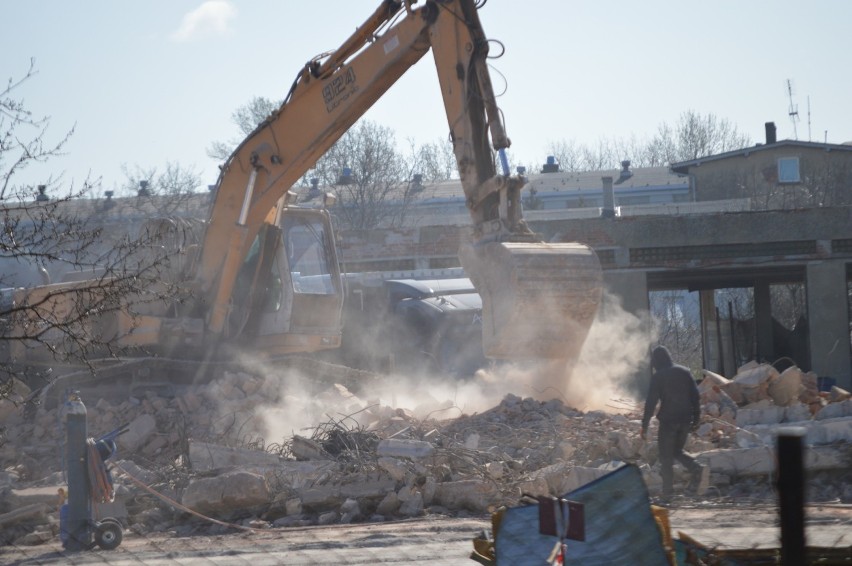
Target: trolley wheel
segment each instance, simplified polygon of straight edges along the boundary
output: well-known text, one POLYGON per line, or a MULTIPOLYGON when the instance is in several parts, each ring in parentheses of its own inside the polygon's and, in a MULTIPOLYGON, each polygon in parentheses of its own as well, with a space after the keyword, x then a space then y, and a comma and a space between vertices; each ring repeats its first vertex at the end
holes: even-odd
POLYGON ((97 545, 104 550, 112 550, 116 548, 121 544, 123 537, 123 528, 119 521, 109 518, 97 523, 94 538, 97 545))

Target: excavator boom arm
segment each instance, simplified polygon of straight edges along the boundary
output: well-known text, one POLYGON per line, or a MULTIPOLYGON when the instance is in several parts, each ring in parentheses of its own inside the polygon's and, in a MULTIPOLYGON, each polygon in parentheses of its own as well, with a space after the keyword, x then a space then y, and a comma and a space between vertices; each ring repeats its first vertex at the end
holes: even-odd
POLYGON ((300 177, 413 65, 432 49, 462 184, 474 228, 471 241, 461 252, 462 262, 483 298, 485 352, 494 357, 560 357, 574 355, 558 346, 567 339, 582 342, 595 311, 600 290, 600 269, 593 252, 579 245, 543 244, 524 225, 519 195, 525 179, 495 170, 493 150, 503 151, 509 146, 487 69, 488 42, 481 25, 474 0, 430 0, 415 8, 412 0, 385 0, 354 34, 324 60, 314 59, 303 67, 283 104, 241 143, 223 166, 203 245, 196 280, 201 296, 209 298, 208 327, 213 334, 222 333, 240 262, 262 226, 300 177), (550 316, 535 331, 536 323, 517 324, 553 310, 549 301, 561 302, 557 310, 580 327, 566 339, 566 325, 550 316), (577 304, 578 295, 558 292, 567 280, 583 297, 577 304), (507 327, 530 328, 530 335, 506 334, 507 327), (579 280, 571 268, 581 266, 579 280))

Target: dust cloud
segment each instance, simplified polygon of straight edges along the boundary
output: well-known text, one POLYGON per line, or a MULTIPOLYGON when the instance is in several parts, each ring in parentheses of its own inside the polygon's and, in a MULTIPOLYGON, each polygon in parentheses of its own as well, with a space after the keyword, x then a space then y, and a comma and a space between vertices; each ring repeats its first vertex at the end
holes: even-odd
MULTIPOLYGON (((641 370, 648 361, 648 345, 653 339, 649 316, 639 317, 624 310, 618 297, 605 293, 595 320, 590 329, 577 361, 572 365, 563 361, 529 365, 513 364, 481 372, 478 378, 483 390, 487 408, 509 393, 524 397, 531 397, 543 401, 559 399, 568 406, 584 411, 599 410, 618 412, 630 409, 635 400, 638 384, 632 382, 636 372, 641 370)), ((474 398, 469 400, 472 406, 476 405, 474 398)))
POLYGON ((639 317, 624 310, 618 297, 605 293, 595 322, 592 326, 579 360, 566 382, 565 394, 572 406, 585 410, 613 410, 612 400, 635 398, 639 384, 632 381, 636 373, 646 367, 649 361, 649 344, 656 342, 649 312, 639 317))
POLYGON ((579 357, 573 367, 563 362, 495 363, 492 367, 480 370, 472 378, 454 379, 425 372, 394 373, 374 382, 347 387, 290 369, 285 370, 256 361, 243 360, 246 371, 264 376, 261 394, 265 402, 254 407, 253 412, 264 437, 274 442, 297 435, 309 436, 322 423, 337 422, 346 428, 367 427, 379 416, 388 417, 395 411, 404 411, 415 418, 444 420, 485 411, 497 405, 508 394, 540 400, 559 399, 568 406, 584 411, 597 410, 616 412, 630 408, 619 400, 634 401, 638 385, 631 382, 636 373, 648 362, 648 344, 653 340, 650 320, 625 312, 616 296, 605 295, 579 357))

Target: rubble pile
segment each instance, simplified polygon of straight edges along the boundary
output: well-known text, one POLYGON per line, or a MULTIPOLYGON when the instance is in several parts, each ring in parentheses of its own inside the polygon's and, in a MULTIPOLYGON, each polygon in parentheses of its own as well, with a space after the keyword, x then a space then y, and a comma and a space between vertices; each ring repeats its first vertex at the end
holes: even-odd
MULTIPOLYGON (((652 495, 659 488, 656 443, 639 439, 641 404, 622 401, 610 411, 579 411, 556 399, 544 401, 507 394, 498 405, 480 413, 464 414, 452 404, 420 395, 424 405, 410 410, 360 398, 351 388, 337 382, 302 394, 282 387, 281 380, 233 371, 208 384, 182 387, 167 393, 153 388, 122 397, 87 398, 89 436, 98 437, 129 423, 128 432, 117 438, 117 453, 111 461, 116 487, 116 502, 94 506, 97 516, 117 516, 133 533, 219 531, 230 527, 202 520, 204 516, 248 529, 389 520, 431 514, 468 515, 519 502, 521 495, 564 494, 628 462, 639 466, 652 495), (315 425, 280 438, 268 438, 269 422, 298 410, 315 425)), ((686 447, 711 467, 714 490, 705 497, 772 497, 773 432, 781 424, 794 424, 807 429, 809 500, 852 502, 850 469, 852 430, 852 396, 838 388, 820 393, 815 376, 792 367, 780 373, 767 364, 748 364, 731 380, 707 371, 700 385, 703 423, 686 447)), ((21 402, 28 393, 19 387, 8 400, 0 401, 0 471, 0 544, 40 544, 58 535, 59 489, 66 489, 62 461, 64 434, 61 407, 35 407, 21 402)))

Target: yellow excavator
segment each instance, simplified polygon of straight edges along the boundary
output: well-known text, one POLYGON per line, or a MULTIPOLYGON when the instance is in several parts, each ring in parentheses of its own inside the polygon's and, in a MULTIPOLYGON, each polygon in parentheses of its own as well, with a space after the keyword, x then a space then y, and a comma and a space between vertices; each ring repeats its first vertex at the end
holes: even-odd
MULTIPOLYGON (((596 313, 602 289, 601 267, 593 250, 581 244, 545 243, 525 225, 520 194, 526 179, 509 174, 505 151, 510 145, 494 95, 487 66, 488 40, 480 24, 476 0, 384 0, 371 16, 335 51, 309 61, 297 76, 283 103, 238 146, 222 168, 203 235, 195 246, 184 246, 177 280, 192 300, 148 303, 129 312, 117 311, 98 323, 115 331, 113 349, 131 345, 164 356, 193 352, 204 357, 233 345, 269 356, 320 351, 340 346, 343 291, 328 209, 298 205, 290 189, 316 162, 403 74, 431 50, 437 70, 458 169, 472 223, 471 237, 461 248, 459 259, 483 301, 483 347, 488 357, 499 359, 572 359, 577 356, 596 313)), ((53 286, 29 289, 18 299, 35 301, 53 286)), ((59 317, 64 306, 47 302, 41 308, 59 317)), ((33 350, 21 349, 19 356, 33 355, 33 350)))

